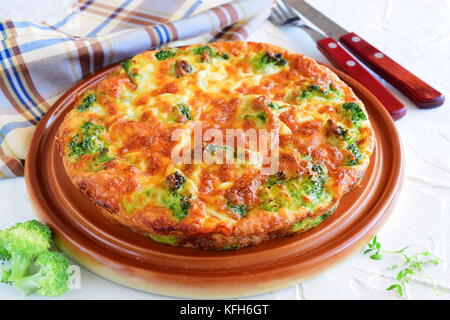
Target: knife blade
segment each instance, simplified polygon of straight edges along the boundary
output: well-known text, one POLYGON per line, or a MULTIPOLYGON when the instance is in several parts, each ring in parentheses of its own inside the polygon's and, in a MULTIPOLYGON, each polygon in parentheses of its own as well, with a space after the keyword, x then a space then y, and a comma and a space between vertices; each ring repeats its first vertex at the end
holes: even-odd
POLYGON ((380 76, 390 83, 416 104, 420 108, 434 108, 442 105, 445 101, 445 97, 438 91, 406 69, 375 47, 371 45, 361 37, 355 33, 349 32, 303 0, 286 1, 292 6, 303 16, 324 32, 329 36, 343 43, 347 49, 348 49, 380 76))
POLYGON ((314 25, 327 34, 327 36, 331 37, 335 39, 339 39, 340 37, 349 33, 348 31, 336 23, 306 2, 302 0, 298 0, 290 1, 285 1, 293 7, 304 17, 311 21, 314 25))

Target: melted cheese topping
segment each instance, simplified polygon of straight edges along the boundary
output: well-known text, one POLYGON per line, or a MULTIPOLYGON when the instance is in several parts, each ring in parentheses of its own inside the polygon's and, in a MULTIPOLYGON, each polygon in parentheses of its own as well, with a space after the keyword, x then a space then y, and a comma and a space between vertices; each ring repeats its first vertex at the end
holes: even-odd
POLYGON ((354 186, 367 168, 373 147, 373 132, 362 102, 353 94, 352 90, 327 68, 306 57, 269 44, 236 42, 220 42, 206 45, 199 45, 145 52, 126 61, 95 88, 81 95, 61 126, 58 139, 65 166, 73 182, 95 202, 120 218, 120 222, 142 232, 171 234, 175 232, 192 235, 217 233, 236 236, 269 232, 287 227, 307 217, 317 217, 335 207, 340 198, 354 186), (260 151, 247 144, 240 148, 228 148, 223 142, 202 141, 201 152, 210 156, 210 163, 185 163, 173 161, 171 151, 193 148, 195 128, 200 122, 204 130, 214 129, 225 137, 228 129, 279 130, 279 170, 272 174, 264 174, 260 151), (241 152, 260 160, 253 163, 221 164, 221 155, 235 156, 241 152))

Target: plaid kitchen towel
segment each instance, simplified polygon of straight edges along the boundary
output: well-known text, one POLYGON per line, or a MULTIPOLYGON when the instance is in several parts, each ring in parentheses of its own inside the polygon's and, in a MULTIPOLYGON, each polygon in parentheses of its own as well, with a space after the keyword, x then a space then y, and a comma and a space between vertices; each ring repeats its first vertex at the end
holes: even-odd
POLYGON ((238 0, 230 2, 217 0, 202 1, 196 0, 78 0, 66 17, 53 21, 46 21, 38 24, 26 21, 0 21, 0 178, 23 176, 23 163, 34 128, 45 113, 58 98, 79 80, 96 70, 146 50, 157 48, 170 42, 170 46, 221 40, 243 40, 268 17, 273 0, 238 0))

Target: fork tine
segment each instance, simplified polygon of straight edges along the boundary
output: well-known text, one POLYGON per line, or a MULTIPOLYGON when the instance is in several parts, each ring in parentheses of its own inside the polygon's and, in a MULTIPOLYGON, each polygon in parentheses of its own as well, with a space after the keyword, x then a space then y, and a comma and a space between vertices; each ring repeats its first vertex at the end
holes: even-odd
POLYGON ((296 18, 301 21, 303 21, 302 17, 301 16, 291 5, 287 4, 282 0, 280 0, 281 5, 286 11, 288 16, 291 18, 295 17, 296 18))
POLYGON ((285 20, 289 19, 289 16, 287 15, 286 14, 285 8, 283 7, 284 3, 282 1, 278 1, 277 6, 273 9, 277 9, 276 10, 281 18, 285 21, 285 20))
POLYGON ((288 9, 285 4, 284 1, 280 0, 277 3, 277 5, 280 11, 283 15, 285 19, 289 19, 291 16, 289 13, 288 9))
POLYGON ((290 25, 295 26, 301 28, 308 33, 310 37, 316 41, 324 38, 326 35, 315 27, 310 25, 304 20, 301 17, 291 6, 287 4, 282 0, 278 0, 272 9, 272 13, 269 19, 274 23, 278 25, 290 25))
POLYGON ((273 11, 278 17, 278 18, 282 19, 284 18, 281 12, 281 10, 278 3, 273 7, 273 11))
POLYGON ((289 11, 292 12, 293 15, 298 16, 301 20, 302 18, 302 17, 296 9, 291 6, 288 6, 289 11))
POLYGON ((283 24, 285 21, 286 20, 283 14, 277 3, 277 5, 273 7, 273 12, 271 16, 272 17, 273 17, 275 21, 276 19, 275 23, 279 24, 283 24))

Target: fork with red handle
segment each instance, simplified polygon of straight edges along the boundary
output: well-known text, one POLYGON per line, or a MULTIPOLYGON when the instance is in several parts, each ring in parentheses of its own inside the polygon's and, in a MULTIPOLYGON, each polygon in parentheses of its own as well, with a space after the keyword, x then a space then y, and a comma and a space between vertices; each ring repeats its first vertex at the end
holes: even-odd
POLYGON ((344 71, 362 84, 381 101, 394 120, 401 118, 406 114, 407 110, 403 103, 382 84, 356 59, 340 44, 343 43, 346 47, 375 72, 407 96, 420 108, 426 109, 437 107, 443 104, 445 100, 443 95, 371 45, 355 33, 350 33, 322 14, 302 0, 296 0, 295 6, 301 8, 302 13, 315 23, 320 23, 323 30, 319 30, 304 20, 302 15, 282 0, 278 0, 273 8, 272 14, 270 18, 273 23, 280 25, 290 25, 302 28, 316 41, 318 48, 333 64, 344 71), (334 36, 339 42, 329 35, 334 36))

